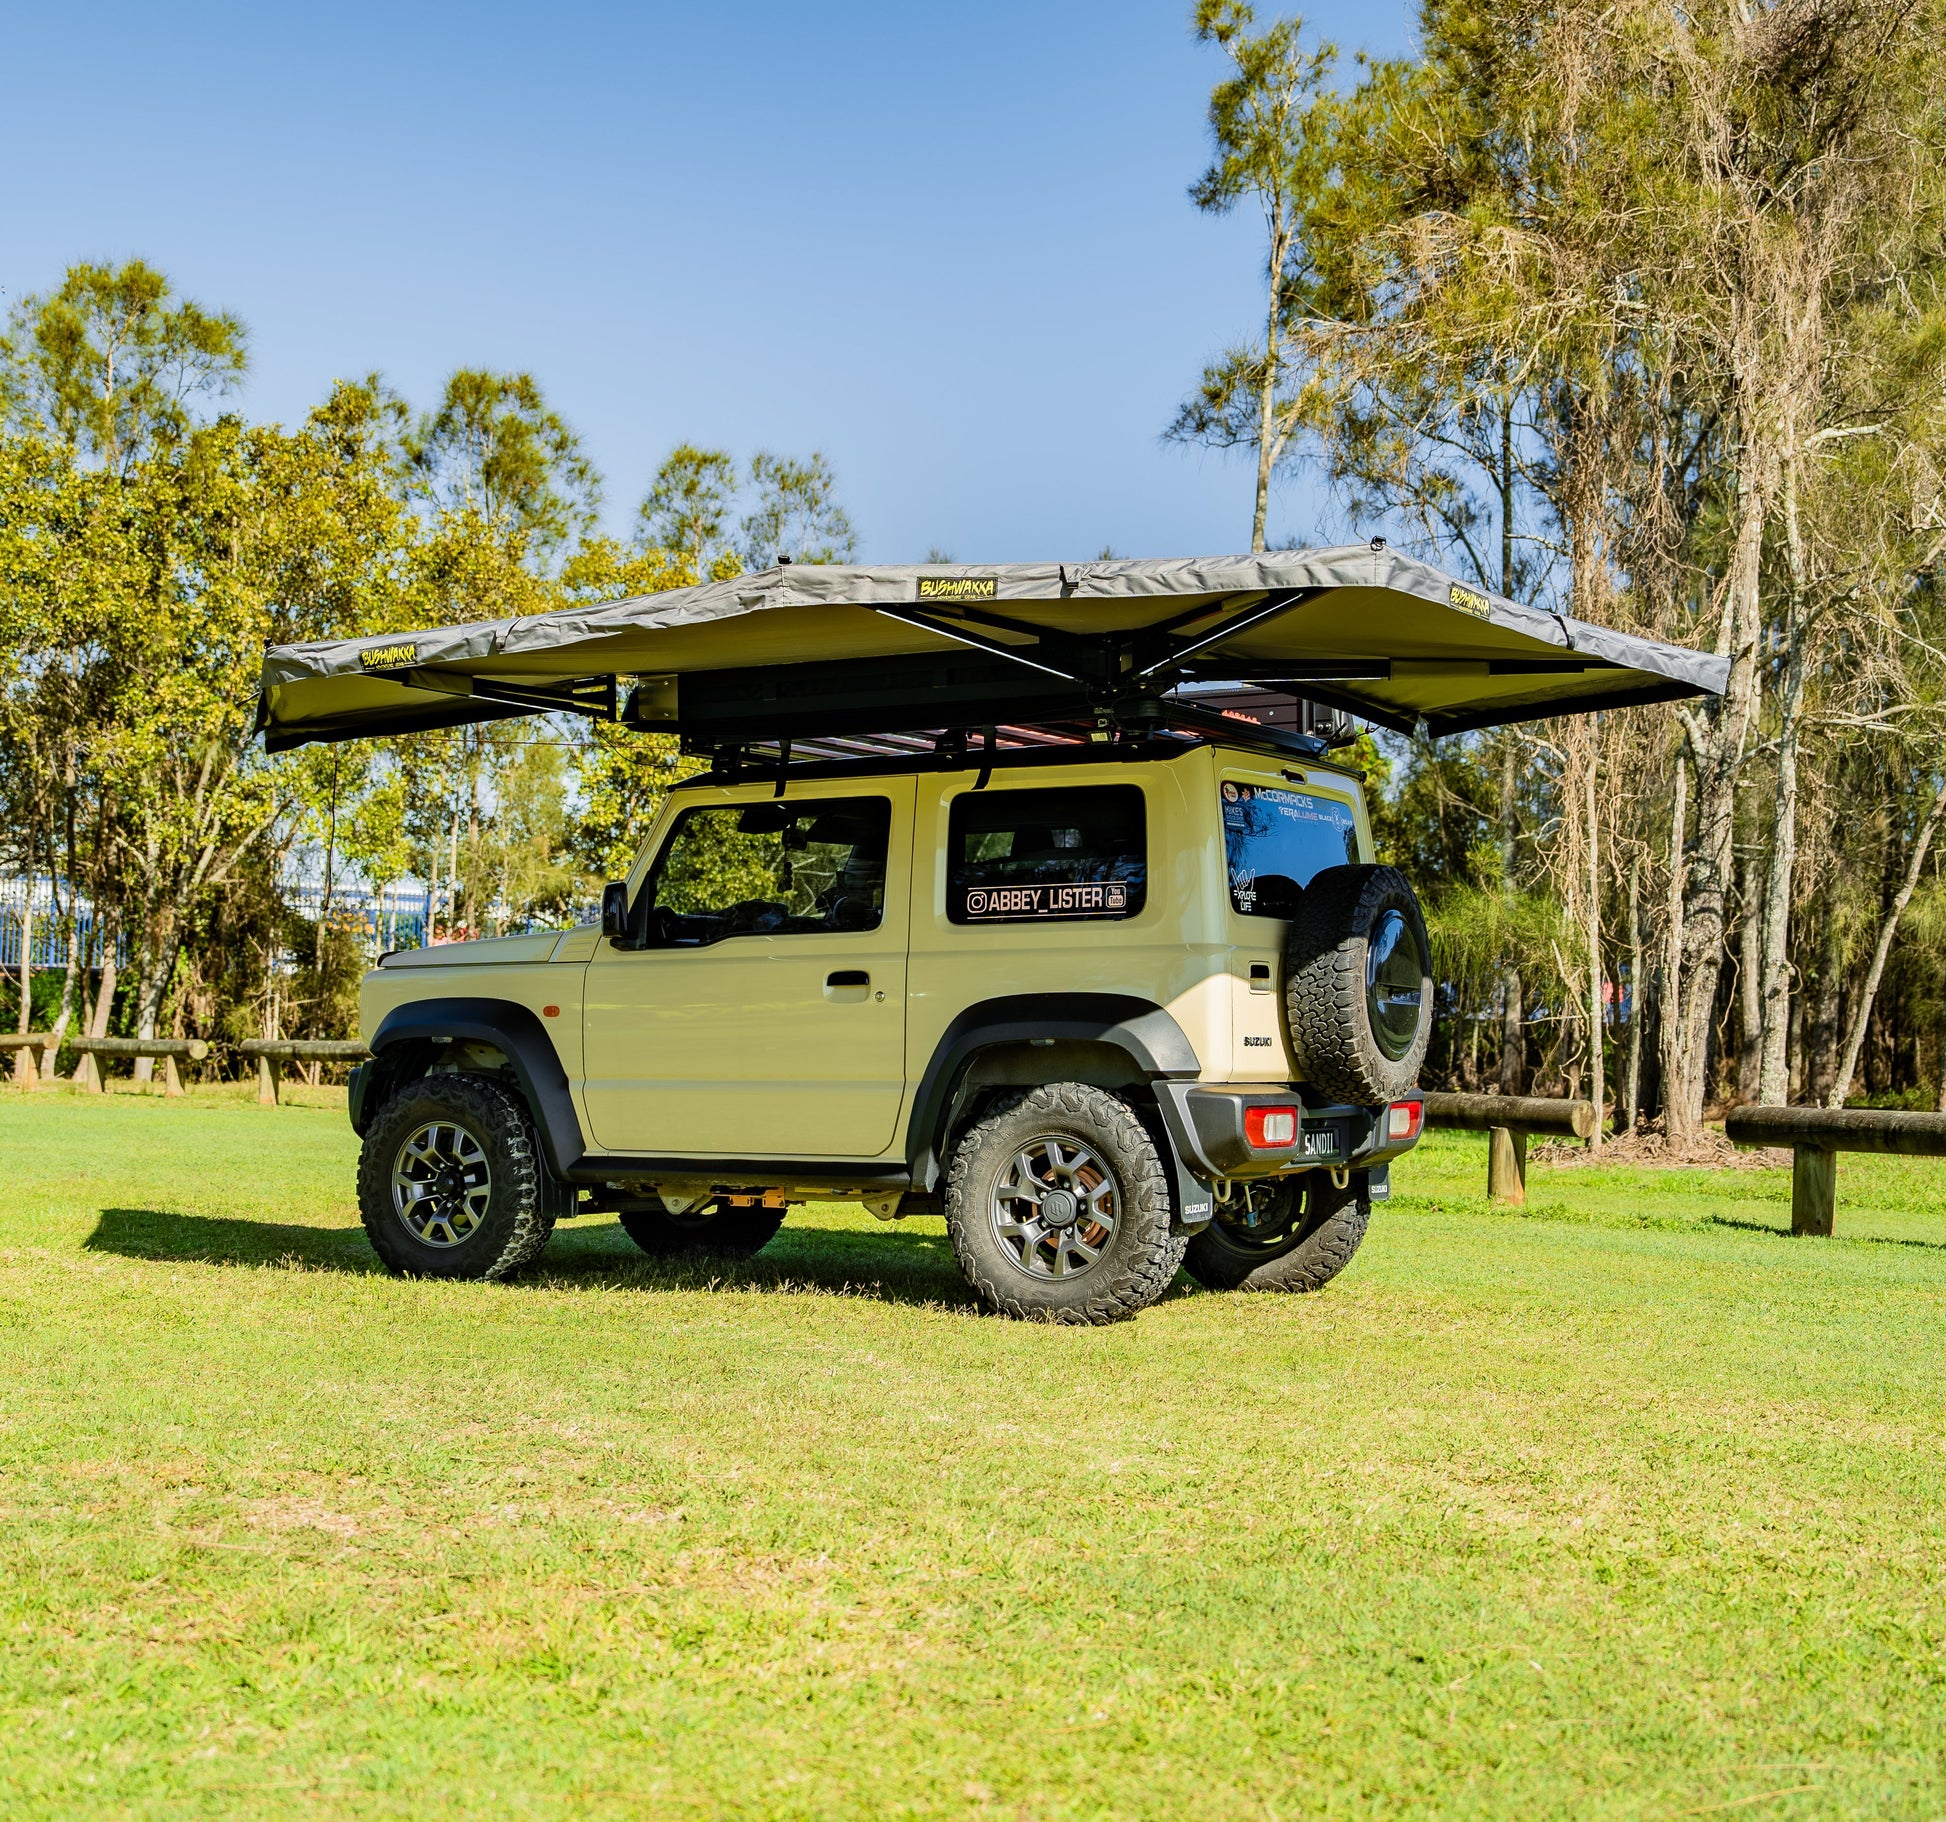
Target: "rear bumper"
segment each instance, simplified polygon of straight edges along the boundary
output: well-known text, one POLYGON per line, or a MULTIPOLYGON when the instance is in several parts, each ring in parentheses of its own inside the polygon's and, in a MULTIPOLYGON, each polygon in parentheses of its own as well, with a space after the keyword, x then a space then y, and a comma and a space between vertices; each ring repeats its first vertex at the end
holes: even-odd
MULTIPOLYGON (((1371 1107, 1311 1102, 1301 1090, 1159 1081, 1155 1084, 1184 1163, 1202 1180, 1270 1177, 1321 1168, 1367 1171, 1383 1167, 1412 1148, 1418 1137, 1393 1141, 1386 1136, 1389 1103, 1371 1107), (1252 1146, 1246 1136, 1245 1113, 1252 1106, 1290 1106, 1295 1101, 1300 1111, 1294 1142, 1280 1149, 1252 1146)), ((1420 1100, 1417 1091, 1401 1100, 1420 1100)))

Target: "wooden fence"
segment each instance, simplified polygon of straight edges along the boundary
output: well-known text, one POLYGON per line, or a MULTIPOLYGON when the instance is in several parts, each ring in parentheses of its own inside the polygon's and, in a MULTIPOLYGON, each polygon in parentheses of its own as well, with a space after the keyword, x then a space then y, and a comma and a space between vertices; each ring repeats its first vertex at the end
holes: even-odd
POLYGON ((1735 1144, 1748 1147, 1791 1147, 1793 1154, 1792 1233, 1830 1237, 1835 1231, 1837 1152, 1848 1151, 1946 1158, 1946 1114, 1782 1106, 1753 1106, 1733 1110, 1726 1118, 1726 1134, 1735 1144))
POLYGON ((1463 1094, 1428 1093, 1423 1096, 1425 1125, 1489 1133, 1488 1193, 1491 1198, 1517 1205, 1525 1202, 1526 1143, 1530 1134, 1590 1139, 1596 1128, 1596 1111, 1590 1100, 1463 1094))

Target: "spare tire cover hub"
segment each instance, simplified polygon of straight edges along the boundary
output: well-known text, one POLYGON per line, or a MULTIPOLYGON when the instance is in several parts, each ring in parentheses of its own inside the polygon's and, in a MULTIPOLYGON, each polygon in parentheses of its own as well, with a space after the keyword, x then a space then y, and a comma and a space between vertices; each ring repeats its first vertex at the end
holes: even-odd
POLYGON ((1411 926, 1401 910, 1390 907, 1383 912, 1369 936, 1367 946, 1366 990, 1373 1036, 1386 1057, 1396 1062, 1410 1051, 1418 1033, 1426 966, 1411 926))

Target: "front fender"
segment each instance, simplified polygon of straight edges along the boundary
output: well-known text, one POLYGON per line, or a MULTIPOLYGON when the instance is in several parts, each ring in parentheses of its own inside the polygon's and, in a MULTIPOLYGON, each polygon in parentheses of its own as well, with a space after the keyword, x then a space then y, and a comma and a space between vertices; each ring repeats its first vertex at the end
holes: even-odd
POLYGON ((505 1054, 534 1119, 548 1164, 556 1179, 564 1181, 586 1149, 564 1067, 549 1033, 531 1009, 511 1001, 487 998, 457 997, 411 1001, 386 1013, 369 1043, 377 1066, 382 1065, 387 1053, 409 1043, 468 1041, 490 1044, 505 1054))

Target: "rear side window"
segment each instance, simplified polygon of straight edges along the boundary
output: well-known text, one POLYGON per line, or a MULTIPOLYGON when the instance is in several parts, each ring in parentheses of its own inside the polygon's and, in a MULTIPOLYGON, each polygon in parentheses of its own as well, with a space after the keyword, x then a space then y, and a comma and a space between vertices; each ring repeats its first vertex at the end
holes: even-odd
POLYGON ((1236 912, 1285 919, 1293 915, 1302 890, 1321 870, 1358 861, 1356 822, 1352 806, 1333 798, 1227 780, 1220 785, 1231 900, 1236 912))
POLYGON ((1145 803, 1139 786, 1119 785, 1068 789, 994 790, 967 793, 955 799, 950 809, 947 905, 949 920, 959 924, 1127 918, 1137 915, 1145 904, 1147 863, 1145 803))
POLYGON ((694 808, 682 814, 643 893, 640 917, 646 942, 654 948, 705 945, 740 935, 832 934, 876 929, 882 921, 890 816, 889 799, 862 797, 819 802, 776 802, 694 808))

